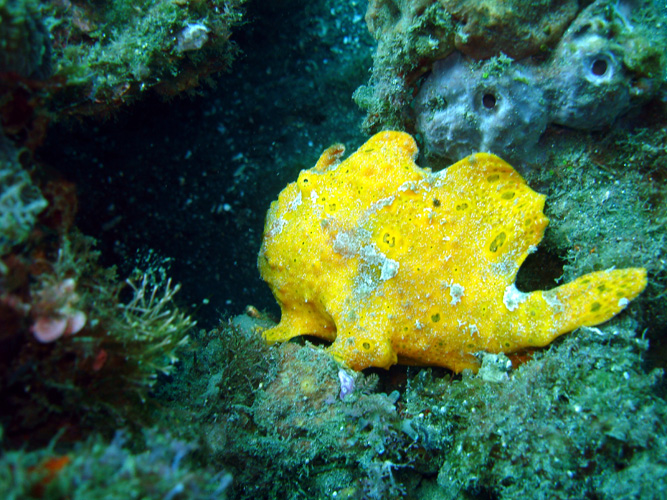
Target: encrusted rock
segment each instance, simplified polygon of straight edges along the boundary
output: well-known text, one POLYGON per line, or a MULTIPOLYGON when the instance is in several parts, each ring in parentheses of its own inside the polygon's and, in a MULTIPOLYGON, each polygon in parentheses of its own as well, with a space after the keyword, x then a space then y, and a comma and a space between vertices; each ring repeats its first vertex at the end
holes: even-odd
POLYGON ((534 147, 550 123, 577 129, 596 129, 610 125, 620 116, 655 95, 663 69, 663 62, 640 29, 634 29, 618 6, 606 0, 599 0, 582 12, 565 34, 548 59, 542 62, 530 58, 514 61, 505 56, 480 63, 457 52, 435 63, 413 103, 416 130, 422 135, 427 153, 451 161, 478 151, 491 152, 515 161, 528 160, 534 153, 534 147))
POLYGON ((515 59, 520 59, 537 53, 556 44, 579 10, 579 2, 575 0, 547 0, 538 2, 522 0, 507 0, 503 1, 493 0, 440 0, 441 4, 451 15, 457 26, 455 41, 456 48, 466 55, 476 59, 485 59, 503 53, 515 59))
POLYGON ((540 79, 533 66, 512 64, 503 71, 490 71, 487 66, 474 63, 457 52, 445 59, 435 63, 431 76, 427 79, 415 101, 416 125, 426 144, 429 153, 445 157, 452 161, 466 156, 476 151, 487 151, 501 153, 509 158, 521 157, 535 146, 547 126, 549 118, 545 108, 544 89, 537 83, 540 79))

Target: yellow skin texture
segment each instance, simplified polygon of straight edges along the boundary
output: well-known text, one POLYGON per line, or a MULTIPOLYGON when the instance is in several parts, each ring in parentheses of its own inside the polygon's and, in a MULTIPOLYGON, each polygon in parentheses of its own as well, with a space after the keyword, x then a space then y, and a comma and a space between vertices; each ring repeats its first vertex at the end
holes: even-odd
POLYGON ((338 360, 359 371, 371 366, 387 368, 397 363, 442 366, 457 372, 467 368, 478 369, 478 352, 512 352, 529 347, 547 345, 558 336, 582 326, 599 325, 619 312, 646 287, 646 269, 634 268, 596 272, 548 291, 521 293, 513 286, 520 266, 541 240, 548 221, 543 212, 545 197, 531 190, 520 175, 508 164, 492 154, 477 153, 436 174, 413 163, 418 149, 412 137, 402 132, 379 132, 344 162, 338 162, 344 148, 339 145, 327 149, 313 169, 301 171, 298 180, 285 188, 268 212, 258 264, 263 279, 268 282, 283 311, 279 325, 263 332, 268 343, 285 341, 299 335, 312 335, 333 342, 328 349, 338 360))

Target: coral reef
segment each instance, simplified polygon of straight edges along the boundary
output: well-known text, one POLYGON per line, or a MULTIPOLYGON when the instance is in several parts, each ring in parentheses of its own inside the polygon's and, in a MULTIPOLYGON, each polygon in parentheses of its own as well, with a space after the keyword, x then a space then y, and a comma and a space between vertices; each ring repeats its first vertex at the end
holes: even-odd
MULTIPOLYGON (((470 142, 501 148, 538 167, 522 170, 525 183, 507 165, 484 154, 475 155, 476 164, 503 167, 496 181, 474 175, 468 162, 437 175, 418 169, 427 179, 457 179, 467 212, 510 226, 532 214, 536 235, 551 220, 537 251, 534 238, 513 287, 494 297, 501 310, 527 295, 540 298, 585 274, 609 278, 605 270, 643 265, 648 283, 632 305, 599 327, 582 327, 538 350, 476 355, 479 371, 407 366, 353 371, 339 362, 321 339, 306 336, 269 346, 262 337, 277 326, 275 302, 255 269, 262 220, 269 202, 335 138, 355 149, 365 141, 353 126, 362 118, 347 97, 365 76, 372 47, 364 26, 362 0, 295 0, 247 3, 249 27, 235 40, 246 55, 241 65, 198 99, 145 99, 107 121, 61 120, 49 127, 49 153, 39 145, 49 121, 67 114, 106 114, 156 91, 168 93, 196 85, 218 40, 211 11, 230 2, 104 3, 81 0, 55 0, 36 4, 13 1, 30 15, 53 35, 52 76, 28 68, 0 74, 0 114, 13 178, 1 177, 11 207, 29 207, 0 251, 0 490, 6 498, 117 498, 360 499, 661 499, 667 497, 667 406, 665 402, 667 249, 667 103, 660 59, 667 5, 656 0, 601 2, 516 1, 371 0, 368 21, 379 44, 370 87, 357 92, 370 106, 368 125, 414 128, 415 96, 438 66, 455 62, 456 80, 475 82, 482 107, 466 119, 490 119, 470 142), (218 325, 197 331, 181 306, 192 303, 199 325, 218 325), (67 75, 56 53, 79 57, 67 75), (472 61, 496 46, 504 49, 486 61, 472 61), (75 225, 101 239, 97 246, 74 229, 75 225), (109 90, 108 82, 129 82, 129 89, 109 90), (496 112, 482 115, 485 96, 496 112), (151 41, 169 44, 157 56, 151 41), (539 77, 549 88, 525 85, 539 77), (134 62, 155 61, 148 72, 134 62), (151 256, 167 254, 171 267, 151 256), (184 285, 179 294, 169 275, 184 285), (521 111, 534 123, 523 127, 521 111), (556 58, 573 64, 552 67, 556 58), (515 197, 503 200, 509 184, 515 197)), ((348 294, 386 285, 414 264, 393 253, 411 245, 436 267, 457 241, 438 241, 425 227, 448 209, 446 236, 462 217, 440 197, 424 198, 407 189, 385 194, 373 213, 386 215, 372 239, 348 230, 344 248, 364 257, 340 257, 366 279, 349 280, 348 294)), ((382 172, 329 188, 345 166, 342 146, 335 146, 302 176, 326 202, 303 194, 284 233, 308 204, 334 222, 362 207, 370 193, 411 173, 384 167, 400 150, 364 152, 382 172)), ((400 326, 427 301, 456 310, 497 277, 473 271, 483 282, 446 279, 445 287, 427 296, 419 278, 409 285, 420 300, 403 300, 389 321, 400 326)), ((507 252, 503 263, 516 268, 527 250, 513 239, 483 227, 455 232, 458 239, 485 241, 471 254, 507 252)), ((303 217, 303 236, 293 240, 294 258, 319 241, 307 232, 308 220, 303 217)), ((448 165, 433 154, 416 162, 435 168, 448 165)), ((21 57, 38 59, 41 37, 21 57)), ((310 294, 307 303, 315 309, 332 305, 310 294)), ((308 273, 321 254, 295 269, 308 273)), ((580 318, 592 313, 585 302, 580 318)))
POLYGON ((137 3, 117 2, 108 6, 66 0, 51 2, 48 7, 48 15, 57 20, 52 29, 54 60, 58 62, 54 76, 64 81, 62 90, 55 95, 53 105, 56 112, 64 114, 87 114, 108 113, 124 103, 132 102, 151 89, 168 96, 197 87, 203 79, 216 72, 229 69, 231 62, 237 53, 237 48, 230 40, 232 29, 240 24, 242 19, 241 5, 244 0, 217 0, 210 2, 189 2, 185 1, 163 2, 148 0, 137 3))
MULTIPOLYGON (((665 241, 667 226, 667 184, 664 179, 667 172, 667 135, 665 131, 665 104, 653 107, 656 113, 654 117, 641 115, 641 127, 631 130, 619 128, 611 132, 598 132, 589 137, 583 137, 575 131, 545 136, 546 164, 549 168, 533 169, 528 177, 530 184, 537 186, 547 195, 549 202, 545 211, 553 223, 546 233, 543 248, 549 252, 541 262, 544 267, 550 265, 547 259, 559 260, 561 268, 554 275, 568 281, 581 274, 608 268, 613 265, 621 267, 631 265, 640 259, 648 271, 649 281, 646 292, 639 298, 638 310, 642 315, 648 338, 652 339, 654 354, 664 368, 664 326, 667 319, 664 303, 664 290, 667 285, 667 248, 665 241)), ((533 276, 540 276, 540 270, 533 269, 533 276)), ((540 251, 534 257, 540 259, 540 251)))
POLYGON ((370 0, 366 15, 369 30, 379 43, 379 52, 388 53, 390 45, 395 45, 395 40, 401 39, 406 42, 410 50, 420 44, 419 40, 409 38, 416 26, 424 23, 424 17, 430 16, 429 9, 436 9, 447 13, 446 17, 450 19, 450 29, 435 30, 429 34, 432 45, 439 45, 445 54, 455 48, 466 55, 476 59, 485 59, 503 53, 515 59, 527 57, 545 50, 556 43, 581 8, 576 0, 548 0, 537 2, 522 0, 501 1, 487 0, 370 0))
POLYGON ((620 116, 654 96, 659 86, 663 71, 663 57, 640 32, 630 25, 622 12, 599 0, 584 10, 567 30, 547 61, 539 64, 532 60, 513 61, 505 57, 482 64, 455 53, 433 65, 432 73, 425 81, 414 101, 415 129, 422 135, 427 154, 454 160, 477 151, 493 152, 513 160, 531 163, 535 158, 534 147, 550 123, 577 129, 598 129, 611 124, 620 116))
POLYGON ((513 64, 508 61, 506 69, 492 71, 500 65, 491 63, 480 65, 463 57, 457 52, 435 63, 431 75, 424 84, 415 100, 416 128, 423 137, 427 154, 441 156, 448 161, 453 161, 477 151, 487 151, 497 153, 512 161, 527 158, 544 132, 550 120, 545 107, 545 89, 536 84, 536 72, 533 66, 513 64))
POLYGON ((417 150, 414 140, 403 132, 378 133, 349 158, 339 163, 343 150, 340 145, 327 149, 313 169, 300 172, 298 181, 288 186, 269 210, 258 265, 263 278, 268 282, 283 311, 280 325, 264 333, 268 342, 284 341, 308 333, 333 342, 330 350, 334 356, 356 370, 373 366, 387 368, 396 363, 440 365, 457 371, 478 366, 476 352, 513 352, 529 347, 542 346, 582 325, 598 325, 615 315, 646 287, 646 269, 632 268, 591 273, 547 292, 519 293, 514 284, 520 265, 541 240, 548 221, 542 212, 544 197, 532 191, 514 169, 496 156, 479 153, 433 175, 413 163, 417 150))
POLYGON ((154 270, 137 271, 125 282, 118 280, 114 270, 101 267, 92 240, 82 236, 73 226, 78 204, 74 186, 63 180, 48 166, 36 159, 50 121, 69 115, 106 114, 154 89, 166 97, 196 87, 202 78, 228 67, 238 50, 230 38, 232 28, 242 23, 241 0, 223 0, 211 2, 100 2, 8 0, 0 4, 0 131, 0 320, 3 326, 0 336, 0 392, 5 406, 1 418, 10 441, 30 431, 36 444, 44 441, 55 429, 67 425, 69 433, 85 433, 102 422, 123 423, 130 426, 149 420, 149 393, 159 374, 168 375, 195 322, 175 305, 173 299, 178 290, 165 275, 154 270))
MULTIPOLYGON (((263 317, 240 316, 210 332, 200 332, 192 337, 198 349, 185 354, 184 369, 175 374, 174 383, 164 388, 164 397, 170 399, 179 419, 183 419, 191 441, 200 438, 206 445, 206 463, 228 470, 235 477, 228 494, 234 498, 278 498, 294 494, 298 497, 326 498, 336 492, 339 498, 394 498, 406 490, 400 479, 411 445, 418 436, 409 423, 402 420, 397 403, 398 391, 387 394, 377 391, 378 376, 359 373, 349 374, 355 381, 352 391, 340 398, 340 367, 328 353, 310 344, 287 343, 269 349, 262 338, 261 331, 274 323, 263 317)), ((424 466, 425 459, 415 457, 424 466)))
POLYGON ((230 38, 233 29, 242 23, 242 0, 219 0, 204 2, 142 0, 138 3, 122 1, 105 4, 75 0, 55 0, 41 4, 28 0, 5 0, 1 6, 0 43, 3 49, 0 59, 0 95, 9 93, 18 77, 33 95, 43 91, 47 96, 43 104, 54 116, 108 114, 123 104, 135 101, 151 88, 165 96, 171 96, 196 87, 211 74, 228 69, 238 50, 230 38), (35 87, 35 81, 48 79, 45 84, 35 87))
POLYGON ((543 0, 538 2, 522 0, 499 1, 495 0, 439 0, 440 4, 449 12, 456 26, 454 44, 457 50, 474 59, 484 59, 504 54, 514 59, 521 59, 544 51, 555 44, 578 12, 581 5, 588 2, 573 0, 543 0))
POLYGON ((429 417, 424 419, 425 442, 436 443, 441 429, 448 427, 446 453, 438 476, 441 498, 452 499, 481 490, 496 498, 505 499, 527 496, 533 498, 619 498, 619 484, 626 495, 621 498, 660 498, 667 490, 667 472, 663 450, 665 437, 664 431, 658 429, 667 409, 663 400, 654 396, 655 389, 662 379, 662 370, 645 373, 641 370, 642 354, 647 348, 646 342, 634 336, 632 321, 625 321, 601 330, 584 328, 575 336, 565 337, 563 343, 546 354, 541 354, 500 382, 488 382, 479 377, 464 376, 461 380, 444 383, 424 373, 413 382, 414 392, 426 396, 430 404, 419 398, 418 409, 430 408, 429 417), (627 481, 630 475, 647 462, 654 465, 646 471, 650 478, 652 491, 640 480, 627 481))
POLYGON ((454 24, 449 13, 438 3, 431 0, 404 0, 396 2, 392 0, 380 0, 376 2, 370 2, 366 17, 371 34, 378 39, 378 46, 374 59, 373 72, 368 86, 359 87, 353 96, 357 104, 368 112, 364 125, 367 131, 376 132, 382 128, 401 129, 403 124, 403 112, 412 100, 410 87, 424 71, 424 64, 446 56, 453 50, 454 24))
POLYGON ((620 116, 654 97, 665 81, 665 59, 658 47, 664 44, 664 32, 651 2, 617 2, 598 0, 585 7, 577 2, 557 1, 526 5, 522 2, 396 2, 386 1, 370 2, 368 14, 369 28, 379 41, 370 86, 360 87, 355 95, 358 104, 368 111, 365 127, 370 133, 385 128, 413 131, 423 135, 424 152, 450 162, 476 151, 493 152, 511 160, 537 163, 533 148, 550 123, 580 129, 592 129, 610 125, 620 116), (409 48, 417 47, 416 34, 429 18, 431 10, 437 10, 447 29, 447 36, 427 22, 423 36, 430 37, 433 51, 416 54, 409 48), (422 83, 418 78, 431 71, 422 83), (397 44, 404 44, 407 49, 399 50, 397 44))

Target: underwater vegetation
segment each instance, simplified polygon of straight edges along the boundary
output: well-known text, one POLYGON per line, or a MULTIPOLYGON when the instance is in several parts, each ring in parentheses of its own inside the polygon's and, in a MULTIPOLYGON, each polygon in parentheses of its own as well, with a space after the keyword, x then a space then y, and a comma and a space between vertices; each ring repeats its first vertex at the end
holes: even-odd
POLYGON ((159 373, 168 374, 177 360, 177 351, 187 343, 187 332, 196 323, 172 302, 180 286, 172 284, 163 267, 143 269, 124 281, 117 278, 115 269, 102 267, 93 240, 82 235, 73 227, 78 205, 74 186, 61 178, 51 167, 37 162, 35 154, 47 133, 47 123, 73 115, 105 115, 153 90, 166 97, 197 87, 203 79, 218 71, 227 70, 238 51, 230 38, 232 28, 242 24, 241 0, 202 2, 102 2, 7 0, 0 3, 0 208, 0 307, 2 355, 0 361, 0 391, 5 409, 1 418, 7 440, 31 431, 36 441, 69 424, 71 434, 96 427, 105 419, 125 425, 137 425, 149 415, 145 403, 159 373))
MULTIPOLYGON (((10 113, 6 116, 25 118, 3 124, 8 135, 0 136, 0 394, 4 404, 0 419, 6 440, 15 440, 30 432, 34 444, 47 442, 56 430, 68 427, 68 438, 98 426, 104 421, 136 426, 149 420, 145 400, 159 373, 169 373, 177 359, 177 352, 187 341, 187 332, 196 323, 173 303, 173 297, 180 287, 172 285, 162 267, 145 268, 124 281, 118 279, 114 269, 101 266, 93 239, 82 235, 74 226, 78 205, 75 186, 44 165, 39 165, 33 156, 39 142, 31 139, 30 128, 41 111, 28 107, 26 116, 10 113), (27 130, 16 125, 27 124, 27 130)), ((11 41, 16 42, 40 22, 32 17, 3 18, 3 25, 12 21, 15 29, 7 29, 11 41)), ((7 78, 30 77, 37 67, 21 66, 7 55, 4 60, 7 78)), ((3 94, 4 111, 27 102, 15 100, 16 93, 3 94)), ((15 15, 22 4, 10 3, 6 7, 15 15)), ((38 137, 47 131, 42 121, 38 137)), ((16 89, 31 88, 21 83, 16 89)))
POLYGON ((207 474, 203 468, 194 473, 178 467, 181 460, 193 447, 157 434, 144 445, 155 454, 135 456, 122 445, 128 439, 119 436, 107 445, 101 436, 111 437, 118 428, 127 429, 126 435, 137 436, 141 427, 156 421, 150 392, 160 374, 170 374, 195 322, 175 305, 173 298, 180 287, 172 285, 164 268, 157 265, 138 271, 124 282, 119 280, 114 269, 101 266, 92 238, 84 237, 73 226, 77 203, 74 186, 63 180, 39 178, 39 188, 23 168, 16 150, 8 143, 2 155, 2 245, 0 255, 0 438, 3 450, 0 459, 0 490, 5 498, 88 498, 97 490, 105 498, 128 498, 128 494, 167 495, 179 499, 184 485, 196 484, 186 498, 198 492, 221 492, 227 483, 218 472, 207 474), (51 441, 49 447, 28 452, 26 448, 40 447, 51 441))
POLYGON ((232 61, 238 53, 236 45, 230 40, 232 29, 242 24, 242 0, 182 1, 129 1, 99 2, 60 0, 41 2, 33 0, 3 0, 0 4, 0 133, 6 136, 18 147, 24 147, 33 152, 43 143, 49 122, 75 116, 110 116, 125 104, 138 100, 152 91, 168 99, 184 91, 192 91, 213 74, 230 68, 232 61))
POLYGON ((1 419, 7 438, 13 438, 30 431, 35 439, 63 427, 76 434, 98 426, 104 421, 136 425, 150 421, 146 399, 159 374, 169 374, 178 358, 178 352, 187 342, 187 333, 195 322, 174 305, 173 298, 178 289, 155 269, 140 273, 123 283, 118 280, 113 269, 102 268, 97 262, 99 256, 89 238, 74 233, 63 237, 54 257, 37 248, 29 255, 8 254, 3 257, 4 272, 1 279, 0 314, 3 326, 0 336, 2 351, 0 358, 0 393, 5 407, 1 419))
POLYGON ((34 225, 38 214, 46 207, 47 203, 39 189, 32 181, 28 172, 24 170, 19 161, 18 153, 8 140, 0 135, 0 254, 5 254, 15 245, 22 243, 28 236, 34 225))
POLYGON ((434 368, 392 369, 390 378, 375 372, 346 372, 325 350, 311 344, 290 342, 267 347, 262 340, 262 331, 273 322, 251 311, 211 331, 192 335, 198 350, 187 352, 171 386, 163 387, 176 415, 191 434, 203 436, 201 453, 208 463, 229 471, 234 478, 227 493, 233 498, 434 498, 441 499, 458 498, 660 498, 667 490, 667 461, 663 423, 667 406, 655 392, 662 383, 662 369, 645 371, 642 360, 649 344, 636 333, 637 323, 629 317, 601 329, 583 327, 520 364, 502 355, 485 355, 478 375, 466 369, 459 377, 434 368))
POLYGON ((62 90, 57 97, 56 109, 62 114, 84 114, 108 112, 125 103, 131 102, 151 88, 166 97, 194 89, 211 74, 228 69, 238 50, 230 38, 233 28, 242 23, 241 0, 183 1, 156 1, 93 3, 64 0, 47 3, 45 15, 47 22, 51 23, 51 34, 53 41, 54 77, 63 79, 62 90))
POLYGON ((195 322, 176 306, 173 299, 179 288, 173 285, 160 265, 148 266, 123 282, 118 279, 114 269, 102 267, 92 239, 81 235, 73 226, 78 203, 73 185, 61 179, 48 179, 38 175, 35 183, 21 164, 21 156, 4 137, 0 163, 2 195, 0 266, 0 434, 3 452, 0 458, 0 490, 5 498, 76 498, 90 498, 91 491, 102 490, 104 498, 127 498, 131 492, 166 495, 173 489, 171 498, 179 498, 184 484, 194 484, 208 493, 223 490, 219 472, 208 474, 203 469, 193 473, 179 468, 180 459, 192 449, 174 440, 171 444, 163 443, 164 435, 156 436, 146 447, 159 447, 155 454, 166 463, 124 450, 121 437, 105 445, 102 436, 110 437, 120 426, 136 435, 141 427, 155 421, 150 393, 160 374, 170 374, 195 322), (57 437, 48 448, 27 452, 26 448, 40 447, 57 437), (173 463, 165 452, 173 447, 173 463), (133 461, 136 468, 125 469, 133 461))

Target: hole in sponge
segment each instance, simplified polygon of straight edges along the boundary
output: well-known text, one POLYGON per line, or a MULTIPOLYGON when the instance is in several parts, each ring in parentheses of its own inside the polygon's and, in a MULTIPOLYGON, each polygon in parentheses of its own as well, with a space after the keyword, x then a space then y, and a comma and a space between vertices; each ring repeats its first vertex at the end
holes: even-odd
POLYGON ((593 63, 591 67, 591 73, 596 76, 602 76, 606 73, 608 68, 608 64, 606 60, 602 59, 596 59, 593 63))
POLYGON ((496 97, 491 93, 487 93, 483 95, 482 99, 482 103, 484 107, 488 109, 492 109, 495 108, 497 101, 496 97))

